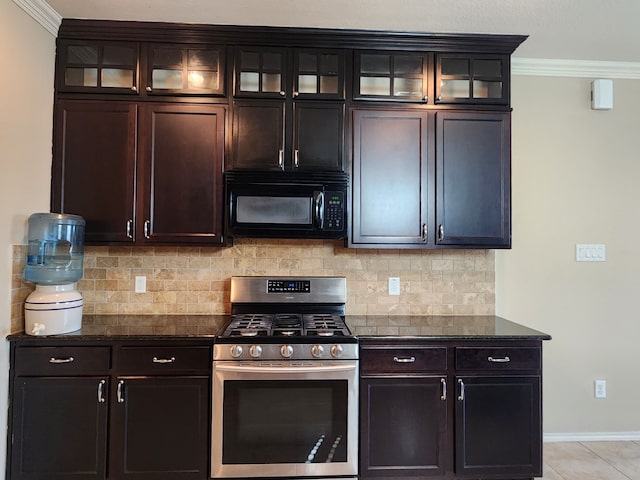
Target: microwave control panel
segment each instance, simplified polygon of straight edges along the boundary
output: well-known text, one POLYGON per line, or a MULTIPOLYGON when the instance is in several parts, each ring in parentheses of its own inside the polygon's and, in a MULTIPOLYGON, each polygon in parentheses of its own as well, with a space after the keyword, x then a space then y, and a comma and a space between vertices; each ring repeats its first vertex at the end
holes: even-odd
POLYGON ((345 208, 344 193, 337 191, 326 191, 325 194, 324 230, 335 230, 339 231, 344 228, 345 208))

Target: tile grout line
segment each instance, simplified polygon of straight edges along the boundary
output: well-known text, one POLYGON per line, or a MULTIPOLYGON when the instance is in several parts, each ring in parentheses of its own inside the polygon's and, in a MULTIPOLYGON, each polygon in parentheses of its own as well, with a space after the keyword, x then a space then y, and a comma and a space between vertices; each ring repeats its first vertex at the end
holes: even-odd
MULTIPOLYGON (((615 464, 610 462, 608 459, 604 458, 595 451, 589 447, 589 446, 582 442, 580 442, 581 445, 596 456, 597 457, 617 471, 626 478, 630 480, 634 480, 632 478, 628 476, 618 468, 615 464)), ((636 443, 638 442, 633 442, 636 443)))

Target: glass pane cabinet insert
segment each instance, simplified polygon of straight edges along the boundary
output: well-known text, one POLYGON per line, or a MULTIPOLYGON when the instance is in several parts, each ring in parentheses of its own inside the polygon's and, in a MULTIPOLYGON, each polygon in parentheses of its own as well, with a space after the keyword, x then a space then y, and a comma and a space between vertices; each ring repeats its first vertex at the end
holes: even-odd
POLYGON ((506 104, 508 100, 508 93, 505 83, 507 64, 504 56, 489 57, 459 56, 438 56, 437 63, 436 91, 438 103, 483 103, 506 104))
POLYGON ((370 98, 388 99, 427 102, 427 85, 426 78, 428 63, 426 55, 406 52, 402 53, 370 52, 360 52, 356 57, 356 67, 357 71, 355 88, 356 92, 356 97, 361 99, 370 98))
POLYGON ((118 93, 137 93, 137 80, 138 48, 137 44, 98 43, 69 43, 61 42, 60 49, 64 59, 62 73, 59 83, 61 91, 118 91, 118 93))

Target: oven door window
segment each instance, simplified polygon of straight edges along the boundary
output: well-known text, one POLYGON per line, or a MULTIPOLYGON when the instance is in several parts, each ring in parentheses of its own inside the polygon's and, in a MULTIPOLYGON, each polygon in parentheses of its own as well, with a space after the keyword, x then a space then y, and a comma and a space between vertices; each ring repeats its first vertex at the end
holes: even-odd
POLYGON ((223 464, 323 463, 347 461, 347 408, 348 380, 258 380, 240 381, 228 380, 224 384, 223 431, 223 464))
POLYGON ((253 196, 243 195, 237 195, 236 218, 237 224, 311 225, 313 218, 312 210, 313 206, 313 199, 309 197, 253 196))

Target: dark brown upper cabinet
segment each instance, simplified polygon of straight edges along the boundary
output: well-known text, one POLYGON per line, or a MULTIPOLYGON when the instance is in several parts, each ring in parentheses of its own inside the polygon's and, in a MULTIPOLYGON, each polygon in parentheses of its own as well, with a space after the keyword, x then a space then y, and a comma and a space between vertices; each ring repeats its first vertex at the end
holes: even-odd
POLYGON ((471 112, 447 111, 436 113, 436 244, 444 246, 462 246, 492 248, 508 248, 511 244, 511 206, 510 175, 511 155, 510 114, 501 112, 471 112))
POLYGON ((235 99, 233 103, 232 153, 227 169, 287 170, 291 171, 314 170, 342 171, 344 167, 344 132, 345 128, 344 83, 344 55, 342 51, 318 49, 296 49, 244 47, 235 50, 235 99))
POLYGON ((436 54, 436 104, 475 104, 508 105, 510 96, 509 80, 510 62, 509 56, 505 55, 436 54))
POLYGON ((355 56, 354 99, 359 100, 375 100, 426 103, 429 101, 429 79, 431 74, 430 57, 427 53, 403 52, 368 51, 356 51, 355 56))
POLYGON ((148 95, 192 95, 225 96, 225 47, 213 45, 203 46, 193 45, 187 46, 170 44, 166 45, 157 45, 153 44, 146 47, 147 76, 145 90, 148 95))
POLYGON ((61 92, 95 93, 139 94, 139 44, 135 42, 121 42, 60 40, 58 46, 57 90, 61 92))
POLYGON ((56 112, 51 210, 57 212, 79 214, 86 220, 85 239, 88 244, 189 244, 218 245, 222 243, 222 163, 224 147, 225 106, 210 105, 150 103, 142 104, 125 102, 70 100, 57 103, 56 112))

